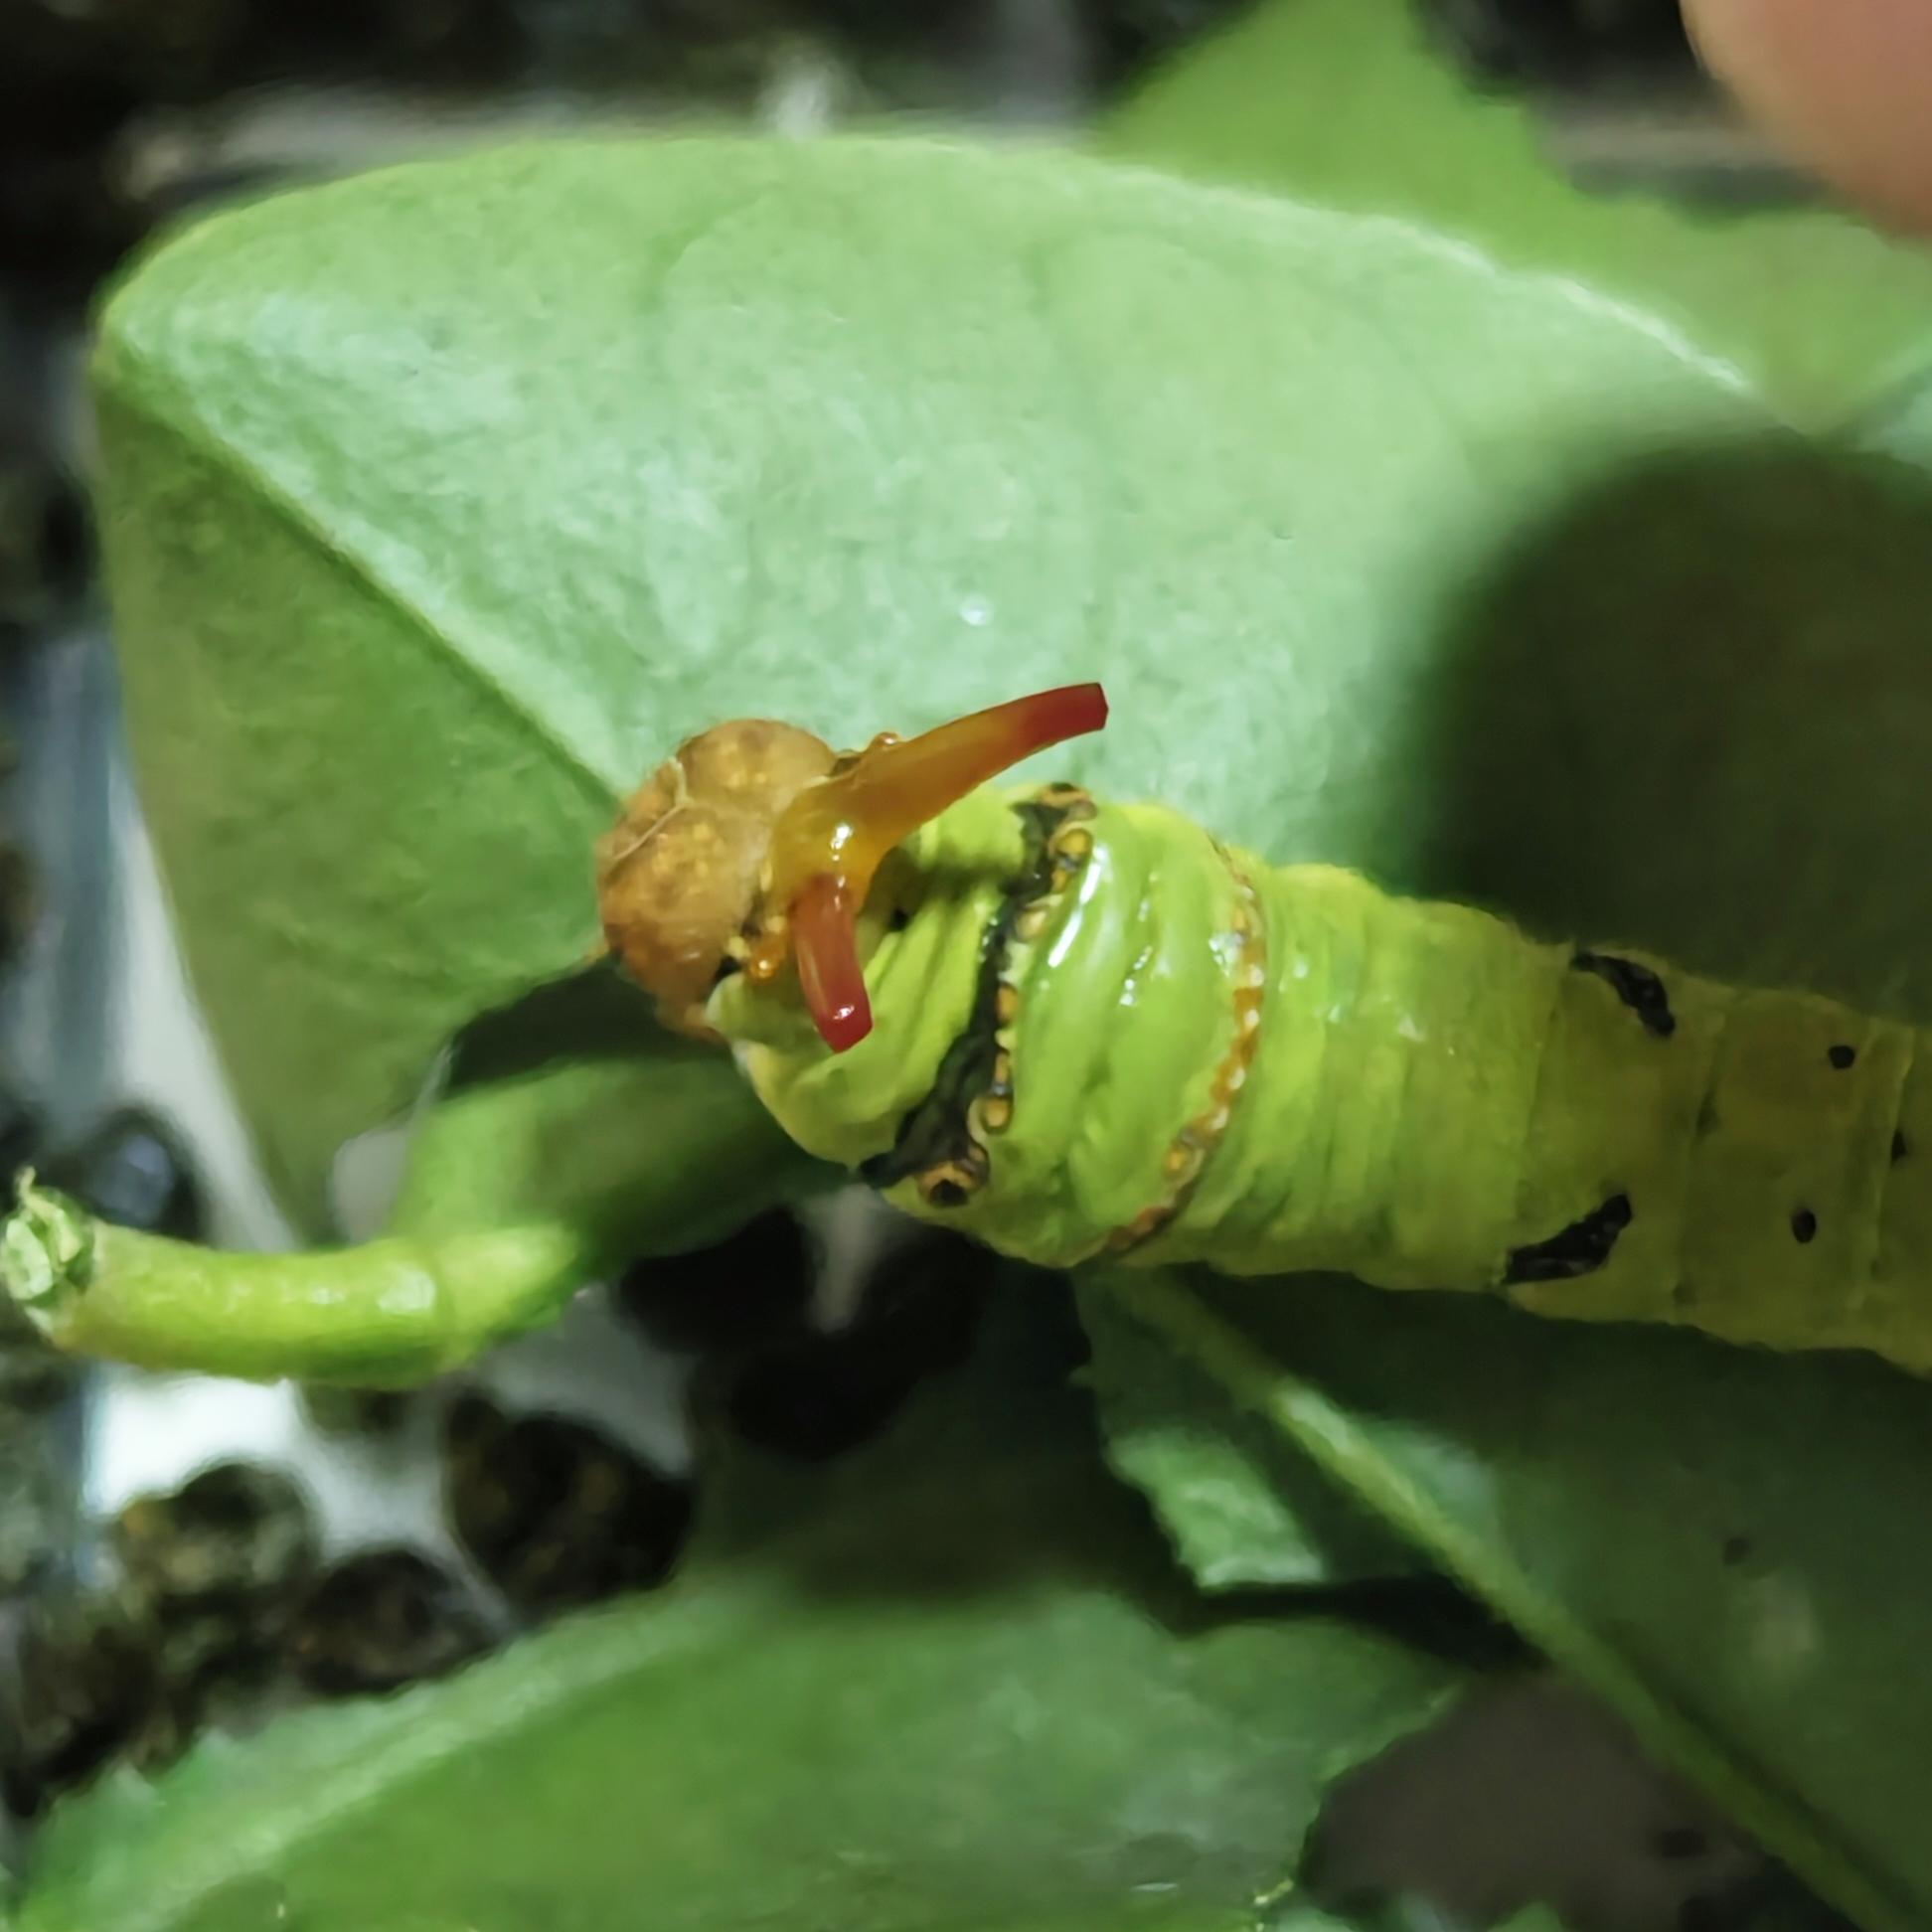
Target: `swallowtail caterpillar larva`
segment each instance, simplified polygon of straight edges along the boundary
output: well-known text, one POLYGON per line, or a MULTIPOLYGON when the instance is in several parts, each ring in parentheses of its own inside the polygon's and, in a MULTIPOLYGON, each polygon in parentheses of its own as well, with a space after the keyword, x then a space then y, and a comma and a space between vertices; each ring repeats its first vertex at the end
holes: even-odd
POLYGON ((792 726, 741 720, 695 736, 643 786, 598 852, 599 898, 609 944, 675 1029, 728 1045, 766 1109, 804 1149, 853 1171, 908 1211, 1038 1264, 1198 1262, 1233 1275, 1340 1270, 1376 1285, 1495 1292, 1544 1316, 1665 1322, 1782 1350, 1858 1348, 1932 1371, 1932 1057, 1915 1030, 1806 995, 1722 985, 1626 950, 1540 943, 1489 912, 1390 896, 1356 875, 1322 865, 1271 866, 1158 804, 1116 804, 1062 784, 1004 790, 990 782, 1022 757, 1105 723, 1098 686, 1054 690, 844 757, 792 726))
MULTIPOLYGON (((1069 785, 995 785, 1020 759, 1105 723, 1098 687, 1051 691, 848 755, 784 724, 739 720, 691 738, 643 784, 596 849, 595 884, 607 944, 676 1032, 730 1048, 761 1105, 803 1149, 856 1174, 901 1208, 1037 1264, 1200 1262, 1231 1275, 1336 1270, 1381 1286, 1497 1292, 1544 1316, 1665 1322, 1786 1351, 1853 1347, 1932 1373, 1932 1057, 1915 1030, 1806 995, 1727 987, 1625 950, 1540 943, 1486 911, 1391 896, 1331 866, 1268 866, 1161 805, 1110 803, 1069 785)), ((603 1129, 543 1186, 449 1205, 435 1191, 452 1143, 418 1155, 384 1235, 356 1246, 265 1255, 213 1249, 110 1224, 23 1173, 0 1234, 0 1283, 59 1348, 160 1368, 396 1386, 422 1381, 554 1317, 590 1280, 661 1236, 666 1192, 689 1192, 742 1131, 739 1121, 686 1118, 681 1143, 653 1151, 603 1129)), ((433 1110, 423 1132, 463 1133, 464 1110, 522 1104, 485 1086, 433 1110)))

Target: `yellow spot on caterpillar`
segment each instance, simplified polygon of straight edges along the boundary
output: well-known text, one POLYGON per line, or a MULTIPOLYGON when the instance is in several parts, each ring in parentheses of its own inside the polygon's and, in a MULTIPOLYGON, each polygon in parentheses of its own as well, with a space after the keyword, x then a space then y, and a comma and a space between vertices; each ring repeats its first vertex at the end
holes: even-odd
POLYGON ((916 1186, 925 1205, 942 1208, 960 1207, 986 1183, 987 1168, 983 1152, 975 1149, 976 1158, 970 1156, 938 1163, 918 1174, 916 1186))
POLYGON ((1070 822, 1092 819, 1097 813, 1091 795, 1079 786, 1061 783, 1053 783, 1043 787, 1034 795, 1040 804, 1060 813, 1065 821, 1070 822))

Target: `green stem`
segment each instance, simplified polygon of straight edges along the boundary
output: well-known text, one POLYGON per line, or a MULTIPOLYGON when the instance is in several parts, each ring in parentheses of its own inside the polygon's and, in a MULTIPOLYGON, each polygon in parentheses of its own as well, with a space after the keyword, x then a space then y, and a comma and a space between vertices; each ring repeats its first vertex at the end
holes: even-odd
POLYGON ((603 1258, 580 1232, 561 1219, 539 1219, 438 1236, 393 1234, 351 1247, 273 1254, 223 1251, 140 1232, 97 1219, 27 1173, 18 1180, 18 1207, 0 1227, 0 1283, 40 1331, 62 1351, 149 1368, 268 1380, 291 1377, 372 1387, 415 1384, 460 1364, 488 1347, 550 1321, 595 1271, 603 1258))
POLYGON ((636 1258, 688 1251, 722 1237, 759 1208, 839 1180, 793 1149, 723 1055, 648 1036, 636 1044, 504 1071, 444 1093, 416 1127, 402 1189, 383 1235, 359 1245, 281 1253, 225 1252, 97 1221, 78 1205, 22 1175, 15 1211, 0 1226, 0 1285, 49 1339, 64 1351, 160 1369, 376 1387, 418 1384, 556 1317, 583 1285, 636 1258))

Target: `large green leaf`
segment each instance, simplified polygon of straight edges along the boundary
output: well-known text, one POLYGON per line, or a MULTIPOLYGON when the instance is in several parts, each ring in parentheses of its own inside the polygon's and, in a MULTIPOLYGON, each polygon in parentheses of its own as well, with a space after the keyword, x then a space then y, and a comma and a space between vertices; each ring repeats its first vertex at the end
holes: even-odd
POLYGON ((18 1932, 242 1932, 282 1922, 309 1932, 465 1928, 472 1932, 717 1932, 724 1927, 836 1927, 842 1932, 1057 1932, 1114 1927, 1238 1932, 1252 1923, 1250 1898, 1281 1883, 1328 1781, 1443 1705, 1461 1673, 1320 1610, 1242 1619, 1202 1613, 1131 1495, 1104 1472, 1087 1402, 1065 1385, 1066 1310, 1038 1286, 1001 1304, 974 1364, 916 1400, 883 1439, 841 1463, 807 1470, 744 1462, 706 1499, 704 1528, 681 1576, 662 1596, 569 1620, 435 1688, 282 1719, 252 1742, 204 1747, 152 1789, 126 1779, 56 1814, 18 1932))
POLYGON ((1433 41, 1417 0, 1264 0, 1232 29, 1183 56, 1101 126, 1102 151, 1369 213, 1390 215, 1469 238, 1504 262, 1570 276, 1676 326, 1743 371, 1777 404, 1807 423, 1835 425, 1892 383, 1922 377, 1932 365, 1932 259, 1824 205, 1721 211, 1643 191, 1589 193, 1572 185, 1554 161, 1533 109, 1521 100, 1477 91, 1433 41))
MULTIPOLYGON (((1805 444, 1682 335, 1572 282, 1515 274, 1415 230, 1052 157, 890 143, 789 147, 679 141, 548 146, 386 173, 209 222, 149 262, 110 309, 99 363, 109 543, 140 771, 199 985, 255 1125, 296 1197, 312 1198, 333 1144, 402 1104, 446 1032, 575 958, 589 914, 583 844, 611 794, 683 730, 735 711, 778 711, 848 741, 1070 676, 1105 675, 1116 722, 1059 763, 1122 791, 1163 794, 1267 853, 1362 865, 1388 883, 1493 900, 1545 929, 1654 945, 1705 970, 1803 983, 1932 1017, 1932 508, 1909 465, 1805 444)), ((1845 1627, 1777 1715, 1786 1777, 1852 1749, 1913 1773, 1925 1728, 1889 1689, 1897 1661, 1845 1627)), ((1820 1879, 1899 1909, 1891 1811, 1851 1829, 1839 1784, 1789 1806, 1749 1799, 1820 1879)), ((1550 1337, 1521 1322, 1496 1330, 1494 1374, 1530 1374, 1546 1347, 1572 1351, 1576 1417, 1650 1403, 1652 1338, 1550 1337)), ((1691 1769, 1750 1797, 1763 1713, 1712 1706, 1738 1750, 1671 1720, 1655 1687, 1596 1644, 1574 1660, 1691 1769)), ((1932 1471, 1925 1444, 1904 1432, 1846 1437, 1845 1483, 1904 1526, 1932 1471)), ((1552 1562, 1592 1535, 1605 1444, 1559 1414, 1570 1530, 1552 1562)), ((1666 1593, 1625 1602, 1648 1648, 1690 1656, 1716 1605, 1666 1593)), ((1805 1484, 1815 1446, 1764 1428, 1733 1443, 1768 1490, 1805 1484)), ((1493 1441, 1417 1430, 1441 1483, 1482 1485, 1493 1441)), ((1492 1589, 1501 1530, 1483 1516, 1442 1559, 1492 1589)), ((1886 1574, 1866 1613, 1922 1621, 1932 1602, 1916 1574, 1886 1574)), ((1362 1345, 1402 1355, 1398 1328, 1362 1345)))
MULTIPOLYGON (((1368 1503, 1486 1598, 1552 1658, 1609 1695, 1643 1735, 1865 1928, 1916 1928, 1932 1919, 1932 1844, 1923 1828, 1932 1776, 1932 1684, 1919 1663, 1932 1587, 1932 1551, 1920 1530, 1926 1471, 1932 1471, 1932 1395, 1923 1382, 1862 1359, 1791 1360, 1673 1335, 1545 1322, 1463 1297, 1388 1294, 1313 1277, 1236 1286, 1158 1273, 1117 1273, 1083 1288, 1082 1313, 1094 1330, 1157 1339, 1177 1363, 1161 1389, 1203 1431, 1262 1428, 1368 1503)), ((1195 1510, 1187 1486, 1168 1480, 1159 1501, 1171 1516, 1195 1510)), ((1137 1398, 1159 1399, 1143 1369, 1137 1398)))
POLYGON ((1412 749, 1435 705, 1420 681, 1492 552, 1622 450, 1762 420, 1724 372, 1584 289, 1515 278, 1423 235, 1045 156, 887 142, 820 145, 670 139, 541 145, 388 171, 209 218, 146 261, 106 307, 95 365, 105 545, 136 766, 198 994, 274 1180, 311 1229, 334 1148, 403 1108, 441 1043, 473 1016, 573 965, 594 937, 587 846, 615 798, 687 730, 743 711, 784 714, 848 742, 1075 675, 1109 679, 1117 724, 1064 762, 1136 791, 1159 790, 1272 852, 1323 853, 1404 877, 1438 807, 1436 774, 1412 749))

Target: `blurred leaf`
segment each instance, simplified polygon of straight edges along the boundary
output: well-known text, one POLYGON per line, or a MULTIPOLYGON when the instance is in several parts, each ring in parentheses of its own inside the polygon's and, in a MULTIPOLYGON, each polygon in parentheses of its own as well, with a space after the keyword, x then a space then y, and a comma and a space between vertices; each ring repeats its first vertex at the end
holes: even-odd
POLYGON ((1169 1565, 1136 1501, 1099 1463, 1088 1404, 1065 1386, 1065 1345, 1038 1294, 1006 1300, 972 1367, 935 1384, 876 1444, 824 1469, 779 1468, 741 1454, 679 1580, 655 1598, 569 1619, 435 1687, 283 1718, 250 1743, 208 1744, 151 1790, 124 1779, 56 1813, 19 1932, 229 1932, 280 1921, 314 1932, 416 1925, 516 1932, 537 1926, 714 1932, 722 1926, 837 1926, 840 1932, 1062 1932, 1111 1926, 1237 1932, 1291 1862, 1327 1782, 1440 1708, 1458 1674, 1319 1609, 1264 1619, 1208 1615, 1169 1565))
MULTIPOLYGON (((1220 1392, 1196 1415, 1200 1430, 1257 1421, 1385 1516, 1548 1655, 1617 1704, 1632 1728, 1865 1928, 1921 1927, 1932 1913, 1932 1845, 1921 1827, 1932 1776, 1932 1686, 1917 1663, 1932 1585, 1932 1554, 1916 1529, 1932 1448, 1932 1405, 1924 1382, 1860 1358, 1783 1358, 1636 1328, 1545 1322, 1467 1297, 1383 1293, 1315 1276, 1240 1285, 1158 1272, 1119 1271, 1081 1288, 1082 1315, 1099 1334, 1125 1322, 1156 1338, 1178 1358, 1175 1398, 1200 1402, 1206 1376, 1220 1392)), ((1187 1510, 1186 1494, 1169 1488, 1164 1508, 1187 1510)))
POLYGON ((1932 366, 1932 259, 1824 205, 1725 210, 1643 191, 1591 192, 1573 185, 1552 156, 1535 110, 1520 99, 1477 90, 1433 40, 1415 0, 1265 0, 1234 27, 1184 56, 1112 116, 1098 137, 1103 152, 1461 235, 1511 266, 1548 271, 1626 301, 1736 368, 1793 419, 1824 427, 1840 423, 1889 385, 1932 366))
POLYGON ((389 170, 209 217, 141 264, 105 308, 95 363, 104 543, 136 768, 195 985, 283 1201, 313 1233, 334 1149, 404 1108, 443 1043, 475 1017, 573 967, 595 937, 588 846, 617 799, 685 733, 735 713, 776 713, 850 743, 1073 676, 1106 675, 1117 724, 1058 766, 1174 798, 1236 838, 1402 874, 1434 807, 1433 774, 1399 755, 1446 612, 1498 542, 1622 450, 1762 420, 1722 373, 1587 291, 1508 276, 1423 235, 1114 172, 1069 158, 891 143, 664 140, 548 143, 389 170))
MULTIPOLYGON (((1470 1932, 1464 1922, 1420 1900, 1399 1898, 1369 1912, 1327 1909, 1305 1898, 1297 1898, 1285 1908, 1265 1918, 1265 1932, 1470 1932)), ((1493 1932, 1566 1932, 1562 1921, 1544 1906, 1535 1904, 1514 1914, 1493 1932)))

